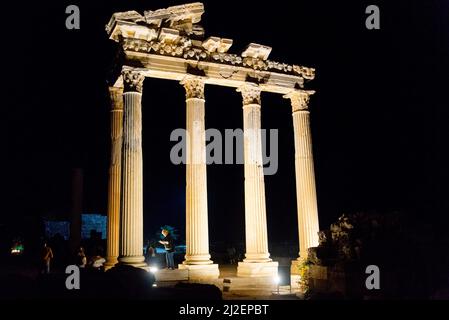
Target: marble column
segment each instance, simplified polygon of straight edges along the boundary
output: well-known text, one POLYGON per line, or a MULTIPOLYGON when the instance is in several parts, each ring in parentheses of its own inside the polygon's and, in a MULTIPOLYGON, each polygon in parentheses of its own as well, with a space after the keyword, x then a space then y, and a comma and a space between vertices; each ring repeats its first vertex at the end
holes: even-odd
POLYGON ((251 84, 245 84, 236 90, 242 94, 243 100, 244 149, 244 180, 245 202, 245 225, 246 247, 245 260, 238 263, 238 276, 246 277, 261 276, 273 276, 277 274, 277 270, 278 264, 270 259, 270 255, 268 251, 267 227, 266 214, 262 150, 261 129, 261 107, 260 96, 261 90, 257 85, 251 84))
POLYGON ((109 92, 111 104, 111 156, 109 172, 108 199, 107 226, 107 253, 105 267, 106 270, 112 267, 118 262, 119 248, 120 210, 121 180, 121 158, 123 131, 123 88, 115 87, 110 87, 109 92))
POLYGON ((204 82, 200 77, 188 76, 180 82, 184 86, 186 93, 186 129, 187 133, 186 164, 186 250, 185 261, 179 265, 179 269, 187 269, 189 272, 189 279, 218 278, 219 272, 218 265, 213 263, 210 259, 209 248, 208 225, 207 185, 206 162, 206 155, 205 114, 204 82))
POLYGON ((310 97, 315 91, 297 90, 283 96, 291 100, 292 111, 294 130, 295 156, 296 185, 299 240, 300 248, 298 261, 307 258, 307 248, 318 246, 318 238, 319 226, 315 180, 312 146, 309 118, 308 104, 310 97))
POLYGON ((141 133, 142 127, 141 101, 144 76, 133 70, 124 70, 122 74, 124 85, 124 104, 122 162, 122 190, 120 234, 120 255, 118 259, 120 264, 129 265, 142 268, 146 267, 143 254, 143 188, 142 173, 143 169, 142 156, 142 137, 141 133))

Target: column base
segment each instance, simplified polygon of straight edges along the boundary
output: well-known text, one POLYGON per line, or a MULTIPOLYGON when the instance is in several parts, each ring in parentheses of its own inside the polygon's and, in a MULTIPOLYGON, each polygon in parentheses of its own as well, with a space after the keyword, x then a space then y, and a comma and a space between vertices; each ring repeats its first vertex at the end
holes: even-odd
POLYGON ((207 255, 193 255, 191 256, 187 255, 186 254, 185 259, 182 264, 185 265, 208 265, 213 264, 213 261, 209 259, 211 258, 210 254, 205 254, 207 255))
POLYGON ((182 263, 184 264, 179 264, 178 267, 181 270, 188 270, 188 279, 191 280, 199 280, 208 279, 206 280, 214 279, 218 279, 219 275, 219 271, 218 264, 204 264, 200 265, 196 264, 197 265, 188 264, 182 263))
POLYGON ((108 270, 115 266, 118 262, 118 261, 117 257, 106 257, 106 262, 104 264, 104 268, 106 272, 108 270))
POLYGON ((271 262, 272 260, 269 253, 245 253, 245 260, 244 258, 243 262, 255 263, 266 262, 271 262))
POLYGON ((116 266, 118 264, 116 263, 110 263, 106 262, 103 266, 104 266, 104 270, 106 271, 116 266))
POLYGON ((119 257, 118 260, 118 264, 116 265, 121 265, 132 266, 137 268, 141 268, 147 271, 149 271, 149 266, 144 262, 145 260, 146 259, 142 256, 127 256, 123 257, 119 257))
POLYGON ((276 277, 278 274, 278 262, 273 261, 265 262, 249 262, 245 261, 238 263, 237 274, 238 277, 276 277))

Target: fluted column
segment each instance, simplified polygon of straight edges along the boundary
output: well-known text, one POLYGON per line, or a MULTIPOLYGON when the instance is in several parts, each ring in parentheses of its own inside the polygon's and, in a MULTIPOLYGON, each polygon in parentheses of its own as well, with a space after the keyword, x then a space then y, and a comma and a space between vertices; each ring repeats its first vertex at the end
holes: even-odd
POLYGON ((123 88, 114 87, 110 87, 109 92, 111 104, 111 156, 109 172, 108 199, 107 226, 107 254, 105 266, 105 269, 109 269, 118 262, 119 248, 120 214, 121 177, 121 158, 123 131, 123 88))
POLYGON ((314 91, 296 90, 283 97, 291 100, 294 131, 296 184, 297 200, 298 227, 300 250, 298 260, 307 258, 307 248, 318 246, 318 238, 319 226, 315 180, 313 157, 308 105, 309 100, 314 91))
POLYGON ((120 223, 120 250, 119 263, 139 267, 145 267, 143 252, 143 202, 142 163, 142 137, 141 133, 142 127, 141 102, 144 77, 143 75, 133 70, 124 70, 122 74, 124 85, 124 116, 123 123, 122 180, 121 225, 120 223))
POLYGON ((245 222, 246 250, 244 262, 239 264, 238 275, 243 276, 269 275, 274 271, 272 267, 276 267, 277 273, 277 264, 271 263, 270 255, 268 251, 267 226, 266 216, 265 195, 262 152, 261 127, 261 106, 260 97, 261 89, 256 85, 250 84, 246 84, 236 90, 242 94, 243 100, 244 149, 244 180, 245 202, 245 222), (268 263, 270 270, 266 270, 261 273, 259 267, 253 268, 260 263, 268 263))
POLYGON ((180 268, 189 269, 189 278, 218 277, 218 266, 213 264, 210 259, 209 248, 208 224, 207 184, 206 161, 206 157, 205 112, 204 82, 200 77, 188 76, 180 82, 184 86, 186 93, 186 129, 187 133, 186 164, 186 251, 185 260, 180 268))

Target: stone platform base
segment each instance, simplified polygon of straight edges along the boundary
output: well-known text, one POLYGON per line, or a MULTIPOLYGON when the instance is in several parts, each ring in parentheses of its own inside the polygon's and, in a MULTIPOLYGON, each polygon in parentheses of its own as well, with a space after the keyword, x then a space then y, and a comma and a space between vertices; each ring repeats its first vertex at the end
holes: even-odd
POLYGON ((275 278, 278 274, 278 262, 271 261, 271 262, 238 262, 237 275, 239 277, 268 277, 275 278))
MULTIPOLYGON (((144 270, 148 272, 150 272, 150 266, 144 263, 139 263, 137 264, 121 264, 123 265, 130 266, 135 268, 139 268, 144 270)), ((107 271, 115 268, 120 266, 120 264, 118 263, 114 265, 104 265, 104 271, 107 271)))
POLYGON ((301 292, 300 281, 301 281, 301 277, 300 268, 303 262, 304 261, 299 258, 295 260, 292 260, 291 265, 290 279, 291 287, 292 292, 301 292))
POLYGON ((218 264, 193 265, 181 264, 178 265, 179 270, 187 270, 188 272, 188 279, 189 281, 218 279, 219 275, 219 271, 218 264))
POLYGON ((175 270, 162 269, 154 273, 156 280, 156 282, 175 281, 187 281, 188 279, 188 274, 189 274, 188 270, 175 269, 175 270))
POLYGON ((291 261, 292 273, 298 273, 294 270, 298 270, 300 266, 304 261, 299 258, 291 261))
POLYGON ((143 262, 144 263, 125 263, 127 264, 122 263, 122 265, 119 261, 119 263, 114 266, 124 265, 142 269, 148 272, 150 272, 150 266, 143 262))

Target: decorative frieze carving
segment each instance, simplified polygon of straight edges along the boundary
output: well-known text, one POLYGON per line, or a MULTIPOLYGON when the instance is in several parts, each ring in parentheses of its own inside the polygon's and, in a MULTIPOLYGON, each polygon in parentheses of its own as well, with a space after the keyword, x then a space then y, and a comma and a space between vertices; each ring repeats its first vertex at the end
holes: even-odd
POLYGON ((186 37, 180 37, 177 43, 165 43, 157 41, 145 41, 138 39, 123 39, 122 46, 125 51, 144 52, 148 53, 181 57, 185 59, 210 61, 230 65, 234 65, 246 67, 256 70, 276 72, 295 75, 299 76, 304 79, 310 80, 314 79, 315 73, 315 69, 296 65, 291 65, 284 63, 250 57, 243 58, 236 54, 214 52, 210 52, 204 49, 192 46, 191 40, 186 37))
POLYGON ((243 101, 243 105, 256 104, 261 104, 260 96, 261 90, 259 86, 254 84, 248 83, 236 89, 238 93, 239 91, 242 95, 243 101))
POLYGON ((302 76, 305 79, 309 80, 313 80, 315 77, 315 69, 313 68, 304 67, 304 66, 293 65, 292 67, 294 72, 295 73, 302 76))
POLYGON ((145 78, 146 77, 139 72, 131 69, 126 69, 122 71, 122 72, 124 88, 124 92, 137 92, 142 93, 143 82, 145 78))

